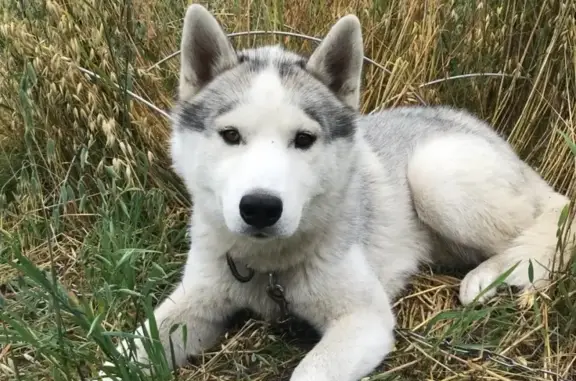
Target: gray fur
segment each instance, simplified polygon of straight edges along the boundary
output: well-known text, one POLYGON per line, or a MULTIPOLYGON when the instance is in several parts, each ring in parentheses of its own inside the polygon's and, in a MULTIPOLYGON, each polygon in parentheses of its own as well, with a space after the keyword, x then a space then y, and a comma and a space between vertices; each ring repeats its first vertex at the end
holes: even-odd
POLYGON ((229 110, 234 105, 242 103, 246 96, 247 84, 260 73, 271 66, 277 71, 286 87, 290 91, 295 103, 322 126, 327 135, 330 139, 349 138, 354 134, 356 114, 351 107, 345 105, 314 75, 305 68, 306 58, 289 52, 279 55, 269 53, 282 48, 278 46, 239 51, 238 56, 238 64, 217 76, 203 86, 195 96, 191 98, 179 99, 174 112, 178 120, 177 128, 186 128, 202 132, 210 125, 210 120, 229 110))

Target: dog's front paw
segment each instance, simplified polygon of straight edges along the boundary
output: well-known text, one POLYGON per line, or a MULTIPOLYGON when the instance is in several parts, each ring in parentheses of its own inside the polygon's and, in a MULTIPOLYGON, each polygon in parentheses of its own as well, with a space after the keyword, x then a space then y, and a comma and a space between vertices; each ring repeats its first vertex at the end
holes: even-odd
MULTIPOLYGON (((142 363, 147 365, 148 361, 148 357, 145 349, 143 345, 140 340, 135 340, 134 345, 132 349, 130 349, 128 343, 124 340, 115 348, 121 355, 127 359, 129 358, 135 362, 142 363)), ((119 381, 122 379, 118 377, 110 376, 105 370, 100 370, 98 373, 98 377, 92 381, 119 381)), ((114 364, 108 361, 103 364, 104 367, 113 368, 114 364)), ((142 369, 143 373, 148 374, 147 369, 142 369)))
MULTIPOLYGON (((112 377, 108 377, 107 373, 101 370, 101 371, 98 372, 98 378, 97 378, 92 381, 120 381, 120 378, 112 377)), ((106 362, 105 361, 104 366, 107 366, 112 367, 113 365, 112 363, 106 362)))

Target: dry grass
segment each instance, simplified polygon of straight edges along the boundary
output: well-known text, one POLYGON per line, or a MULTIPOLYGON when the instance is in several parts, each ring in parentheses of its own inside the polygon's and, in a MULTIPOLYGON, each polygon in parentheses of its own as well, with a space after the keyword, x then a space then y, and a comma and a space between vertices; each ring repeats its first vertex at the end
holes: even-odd
MULTIPOLYGON (((0 327, 0 379, 79 380, 93 373, 105 356, 113 356, 110 331, 129 331, 165 293, 181 267, 187 245, 185 234, 188 199, 179 180, 170 172, 166 148, 169 126, 164 116, 126 94, 128 89, 166 111, 172 103, 177 76, 177 58, 153 65, 178 49, 185 1, 22 1, 0 0, 0 327), (77 65, 101 76, 99 81, 80 73, 77 65)), ((464 107, 493 124, 559 191, 573 192, 575 159, 564 137, 574 140, 576 131, 576 2, 572 0, 481 0, 375 1, 328 1, 318 5, 309 1, 219 0, 208 5, 231 32, 253 30, 281 30, 321 37, 339 16, 354 11, 363 23, 366 52, 378 65, 366 64, 363 110, 424 101, 464 107)), ((423 271, 396 306, 400 324, 397 348, 370 380, 576 380, 576 268, 544 292, 517 299, 504 294, 485 308, 462 308, 456 301, 458 278, 423 271)), ((252 320, 234 329, 218 349, 176 375, 181 380, 249 379, 254 380, 288 379, 291 370, 309 346, 306 333, 277 328, 252 320)), ((279 41, 298 51, 309 52, 315 43, 292 37, 259 35, 234 39, 238 47, 279 41)), ((159 358, 156 380, 171 378, 159 358)), ((126 380, 145 379, 134 371, 126 380)))

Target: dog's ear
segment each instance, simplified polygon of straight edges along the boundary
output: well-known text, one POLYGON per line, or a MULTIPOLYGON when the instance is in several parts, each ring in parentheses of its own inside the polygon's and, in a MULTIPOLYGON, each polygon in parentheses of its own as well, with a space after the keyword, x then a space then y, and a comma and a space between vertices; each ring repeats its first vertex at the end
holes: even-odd
POLYGON ((355 109, 359 109, 360 97, 360 87, 363 58, 363 42, 360 22, 356 16, 348 15, 341 18, 330 30, 326 36, 310 57, 306 66, 307 70, 314 75, 333 91, 340 100, 355 109))
POLYGON ((218 22, 207 9, 198 4, 192 4, 187 10, 184 21, 181 44, 181 61, 179 84, 179 99, 185 99, 195 94, 220 73, 233 67, 238 63, 238 57, 228 38, 218 22))

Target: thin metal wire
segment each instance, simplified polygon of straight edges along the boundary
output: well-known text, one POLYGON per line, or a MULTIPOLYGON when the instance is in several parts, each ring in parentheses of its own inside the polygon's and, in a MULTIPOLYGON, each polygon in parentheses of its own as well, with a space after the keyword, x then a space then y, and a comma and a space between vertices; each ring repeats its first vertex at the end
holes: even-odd
MULTIPOLYGON (((259 30, 257 31, 251 31, 239 32, 231 33, 227 35, 230 38, 252 35, 277 35, 295 37, 320 43, 323 39, 315 37, 297 33, 284 31, 267 31, 259 30)), ((180 54, 180 49, 152 65, 146 70, 148 71, 173 58, 180 54)), ((392 74, 392 72, 376 62, 369 58, 364 55, 364 59, 368 62, 376 66, 389 74, 392 74)))
POLYGON ((511 74, 501 73, 469 73, 471 74, 466 74, 451 76, 434 80, 429 82, 424 83, 418 86, 420 89, 427 86, 444 82, 452 80, 467 78, 482 77, 493 77, 508 78, 512 78, 529 79, 523 76, 511 74))
MULTIPOLYGON (((320 43, 322 39, 298 33, 281 31, 248 31, 246 32, 237 32, 228 34, 229 38, 252 35, 266 35, 266 34, 287 36, 300 38, 320 43)), ((135 99, 146 105, 170 120, 172 120, 171 114, 161 109, 152 103, 131 91, 123 88, 117 84, 112 82, 117 89, 124 91, 135 99)), ((181 51, 178 50, 157 62, 145 70, 149 71, 167 61, 179 55, 181 51)), ((102 80, 101 76, 89 70, 72 63, 72 59, 64 58, 69 61, 79 70, 85 74, 90 76, 95 79, 102 80)), ((380 64, 369 58, 364 55, 364 60, 372 64, 378 68, 389 74, 393 73, 380 64)), ((426 105, 427 104, 423 98, 415 92, 414 96, 418 99, 421 104, 426 105)))
MULTIPOLYGON (((471 358, 479 358, 486 359, 507 367, 520 369, 533 374, 544 374, 555 377, 557 381, 573 381, 563 377, 559 374, 545 369, 535 369, 522 364, 511 358, 487 349, 472 350, 464 347, 452 344, 445 340, 438 347, 448 352, 459 353, 471 358)), ((427 338, 417 333, 407 329, 396 329, 396 332, 406 340, 410 341, 407 336, 409 336, 416 341, 430 348, 434 347, 434 345, 428 342, 427 338)))
MULTIPOLYGON (((477 77, 514 77, 523 79, 527 79, 526 77, 503 73, 471 73, 442 78, 438 79, 418 85, 418 88, 423 88, 432 85, 452 80, 477 77)), ((238 32, 227 34, 230 38, 253 35, 279 35, 300 38, 320 43, 323 39, 298 33, 283 31, 260 31, 252 31, 238 32)), ((171 115, 140 96, 131 91, 123 89, 117 84, 113 83, 115 87, 123 91, 167 118, 172 121, 171 115)), ((147 71, 154 69, 163 63, 179 55, 181 51, 178 50, 150 66, 147 71)), ((392 72, 368 57, 364 56, 364 60, 391 75, 392 72)), ((103 79, 97 74, 79 66, 75 65, 80 71, 96 79, 103 79)), ((417 92, 412 93, 423 106, 428 104, 417 92)), ((368 114, 372 114, 382 109, 382 107, 377 107, 368 114)))
MULTIPOLYGON (((428 86, 445 82, 453 80, 470 78, 481 77, 490 77, 509 78, 530 79, 527 77, 518 75, 503 73, 468 73, 470 74, 465 74, 445 77, 434 80, 418 85, 418 88, 423 88, 428 86)), ((381 110, 384 106, 379 106, 370 112, 369 114, 373 114, 381 110)))
MULTIPOLYGON (((131 91, 123 88, 114 82, 110 82, 118 89, 124 91, 131 96, 154 110, 167 118, 167 119, 172 120, 172 118, 170 114, 164 110, 163 110, 152 103, 131 91)), ((87 75, 98 80, 102 80, 101 76, 89 70, 79 66, 71 62, 78 70, 87 75)), ((70 61, 72 60, 66 59, 70 61)))
MULTIPOLYGON (((293 37, 300 38, 320 43, 323 39, 315 37, 297 33, 284 31, 264 31, 260 30, 258 31, 253 31, 237 32, 228 34, 229 38, 252 35, 277 35, 293 37)), ((147 71, 148 71, 175 57, 180 54, 181 50, 178 50, 157 62, 148 68, 147 71)), ((390 70, 366 56, 363 56, 364 60, 380 69, 389 74, 393 74, 390 70)), ((427 105, 427 103, 418 93, 414 92, 414 95, 422 105, 427 105)))

